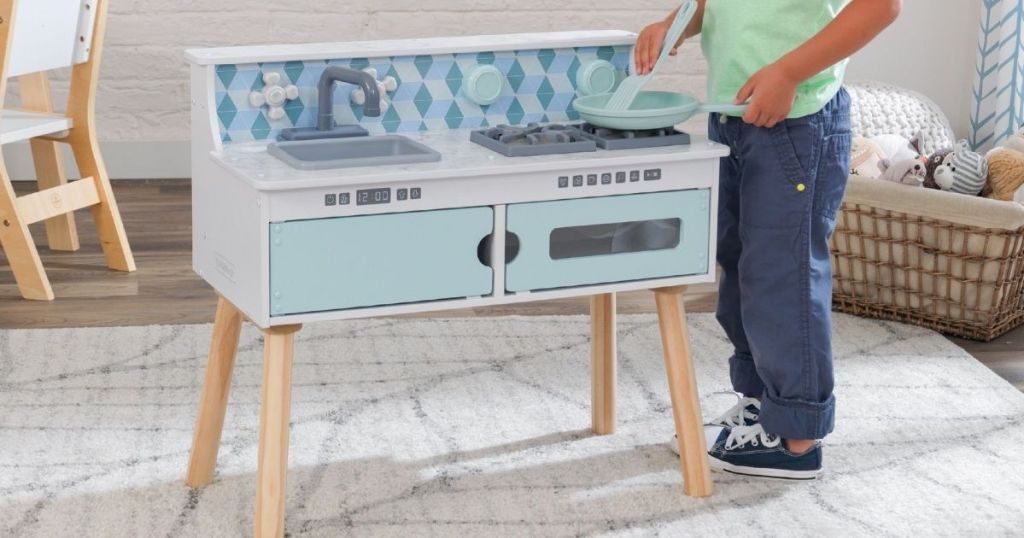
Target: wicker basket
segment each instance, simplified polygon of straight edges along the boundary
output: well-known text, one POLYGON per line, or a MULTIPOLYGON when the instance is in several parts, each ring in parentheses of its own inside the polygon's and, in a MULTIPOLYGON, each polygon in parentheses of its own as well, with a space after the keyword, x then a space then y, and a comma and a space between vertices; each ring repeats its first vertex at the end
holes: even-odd
POLYGON ((907 187, 874 180, 852 177, 832 242, 834 310, 864 316, 913 323, 953 335, 984 341, 992 340, 1024 322, 1024 207, 1014 202, 1003 202, 907 187), (953 215, 957 217, 944 219, 940 215, 953 215))

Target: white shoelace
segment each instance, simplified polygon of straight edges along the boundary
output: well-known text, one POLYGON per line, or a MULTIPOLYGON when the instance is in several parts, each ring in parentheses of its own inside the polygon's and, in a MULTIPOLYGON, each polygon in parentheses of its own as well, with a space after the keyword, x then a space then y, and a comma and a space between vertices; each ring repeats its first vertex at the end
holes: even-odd
POLYGON ((767 434, 759 423, 751 426, 742 426, 734 427, 730 432, 727 438, 724 446, 725 450, 731 450, 745 447, 749 442, 753 447, 763 446, 767 448, 776 448, 781 442, 781 437, 767 434))
POLYGON ((728 428, 733 428, 746 425, 747 420, 757 421, 758 415, 749 411, 747 407, 752 406, 760 412, 761 402, 755 398, 743 397, 738 394, 730 392, 716 393, 718 394, 731 394, 737 398, 737 403, 719 417, 707 424, 713 426, 722 426, 728 428))

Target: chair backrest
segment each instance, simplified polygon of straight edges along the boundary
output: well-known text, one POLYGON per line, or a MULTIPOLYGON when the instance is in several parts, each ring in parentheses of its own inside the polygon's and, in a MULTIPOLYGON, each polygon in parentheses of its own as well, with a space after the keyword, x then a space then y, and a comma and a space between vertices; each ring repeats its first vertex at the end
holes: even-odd
POLYGON ((8 61, 3 73, 8 78, 25 74, 72 66, 88 62, 96 19, 98 0, 0 0, 14 3, 13 24, 8 61))

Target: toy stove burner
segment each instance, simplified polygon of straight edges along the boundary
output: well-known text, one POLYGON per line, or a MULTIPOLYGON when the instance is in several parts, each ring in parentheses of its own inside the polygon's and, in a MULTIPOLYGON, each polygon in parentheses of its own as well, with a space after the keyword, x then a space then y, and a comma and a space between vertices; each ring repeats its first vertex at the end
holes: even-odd
POLYGON ((585 136, 573 126, 554 124, 542 126, 536 123, 531 123, 525 126, 500 125, 495 127, 473 131, 470 138, 474 142, 509 157, 548 155, 596 151, 597 142, 585 136))
POLYGON ((566 143, 573 142, 575 133, 566 126, 556 124, 544 126, 532 123, 524 127, 516 127, 505 125, 500 125, 494 128, 489 129, 484 133, 489 137, 495 139, 502 143, 509 144, 524 144, 529 145, 566 143))
POLYGON ((576 126, 584 137, 595 141, 600 148, 607 150, 634 149, 661 147, 677 145, 688 145, 692 141, 687 133, 678 131, 674 127, 645 130, 620 130, 597 127, 586 123, 576 126))

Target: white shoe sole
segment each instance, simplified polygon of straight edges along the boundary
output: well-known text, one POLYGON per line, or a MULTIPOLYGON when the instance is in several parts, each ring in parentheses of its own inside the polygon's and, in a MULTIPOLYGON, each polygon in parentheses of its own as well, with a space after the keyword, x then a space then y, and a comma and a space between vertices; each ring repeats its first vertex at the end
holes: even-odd
POLYGON ((745 476, 783 480, 797 480, 801 481, 814 480, 820 477, 822 473, 822 469, 803 471, 739 466, 723 461, 709 455, 710 466, 714 470, 745 476))

